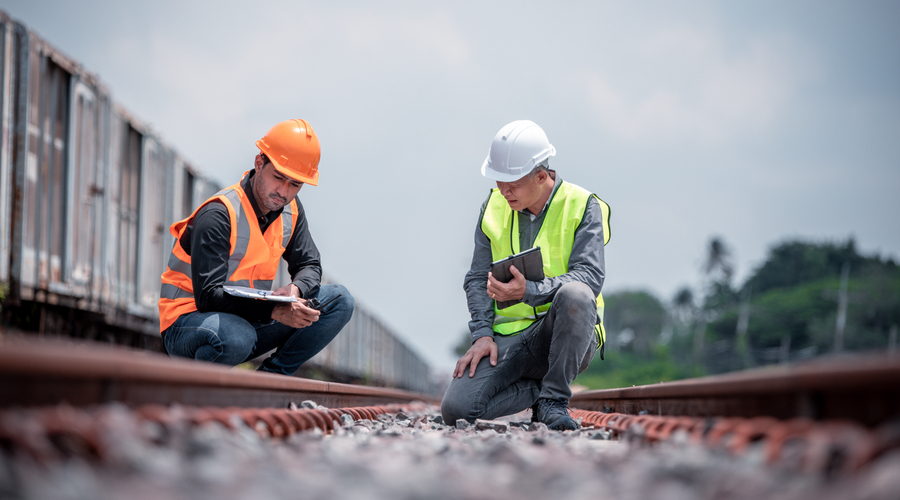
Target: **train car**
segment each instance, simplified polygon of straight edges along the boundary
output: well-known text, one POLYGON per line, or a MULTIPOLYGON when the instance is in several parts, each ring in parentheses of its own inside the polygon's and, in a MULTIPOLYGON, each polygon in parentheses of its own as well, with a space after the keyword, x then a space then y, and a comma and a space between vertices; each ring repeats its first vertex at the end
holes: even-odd
POLYGON ((12 112, 11 108, 12 42, 14 31, 14 25, 4 12, 0 11, 0 287, 0 300, 5 299, 8 293, 10 253, 10 219, 12 170, 11 163, 12 112))
POLYGON ((26 328, 69 331, 82 336, 100 334, 95 325, 104 325, 104 335, 114 334, 134 345, 157 344, 156 329, 160 272, 169 239, 167 225, 194 204, 194 191, 216 191, 217 185, 197 175, 196 171, 147 127, 112 99, 110 91, 76 62, 54 49, 29 29, 3 15, 2 37, 2 161, 2 209, 4 266, 0 276, 7 284, 4 317, 26 328))
MULTIPOLYGON (((161 277, 174 238, 167 231, 172 222, 188 216, 194 208, 221 188, 215 181, 203 175, 151 129, 116 102, 98 77, 42 40, 38 35, 0 10, 0 238, 0 313, 3 324, 24 330, 114 342, 161 351, 157 306, 161 277)), ((432 393, 428 364, 401 342, 383 323, 362 308, 357 308, 349 325, 311 364, 340 378, 432 393)), ((285 265, 278 275, 282 283, 289 282, 285 265)))

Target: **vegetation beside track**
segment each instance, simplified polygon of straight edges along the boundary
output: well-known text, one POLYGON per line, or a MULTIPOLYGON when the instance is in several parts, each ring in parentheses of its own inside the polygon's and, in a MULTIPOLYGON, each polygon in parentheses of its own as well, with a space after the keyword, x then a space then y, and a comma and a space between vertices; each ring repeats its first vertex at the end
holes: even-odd
POLYGON ((853 239, 841 243, 788 241, 772 246, 766 260, 739 285, 732 284, 732 252, 721 239, 712 239, 705 257, 699 292, 687 287, 680 289, 668 304, 647 291, 625 291, 606 294, 606 322, 608 334, 605 362, 596 357, 591 366, 576 379, 576 383, 592 389, 627 387, 733 371, 771 364, 791 362, 847 352, 895 350, 900 322, 900 267, 892 259, 859 254, 853 239), (845 317, 842 332, 837 332, 840 314, 845 317), (841 312, 841 300, 845 300, 845 309, 841 312))

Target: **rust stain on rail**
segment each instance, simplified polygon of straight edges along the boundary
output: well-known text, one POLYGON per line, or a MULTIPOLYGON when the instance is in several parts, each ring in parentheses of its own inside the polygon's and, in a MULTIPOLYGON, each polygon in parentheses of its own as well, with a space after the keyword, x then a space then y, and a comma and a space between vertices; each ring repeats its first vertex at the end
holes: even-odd
MULTIPOLYGON (((26 453, 34 459, 44 463, 72 454, 104 460, 108 454, 104 436, 110 426, 122 425, 123 418, 114 407, 102 407, 89 409, 75 408, 66 404, 32 409, 0 411, 0 444, 26 453)), ((325 409, 224 408, 214 407, 192 407, 149 405, 137 408, 133 414, 145 422, 153 422, 168 430, 213 424, 218 424, 233 431, 243 424, 264 438, 285 438, 297 433, 318 429, 327 434, 342 425, 342 416, 347 415, 353 420, 377 419, 378 415, 409 411, 410 405, 391 405, 325 409)), ((425 408, 424 404, 413 405, 425 408)))
POLYGON ((824 359, 804 364, 762 368, 714 376, 626 388, 589 391, 572 396, 571 404, 582 409, 630 414, 648 413, 652 415, 689 416, 761 417, 765 416, 786 419, 801 417, 814 420, 847 419, 872 427, 900 416, 900 358, 892 359, 886 356, 853 356, 839 359, 824 359))
POLYGON ((329 407, 376 405, 418 400, 434 402, 435 397, 399 390, 319 381, 236 369, 213 364, 173 358, 155 353, 99 344, 86 345, 63 341, 24 341, 16 339, 1 339, 0 344, 0 405, 50 405, 64 402, 76 406, 100 404, 116 401, 132 405, 180 403, 190 405, 260 407, 286 407, 292 402, 313 399, 329 407))
POLYGON ((900 422, 888 422, 871 431, 851 421, 835 421, 815 422, 803 417, 782 421, 769 417, 743 418, 630 415, 571 409, 570 414, 585 426, 608 430, 619 436, 631 434, 650 442, 665 441, 680 433, 696 443, 724 449, 736 454, 744 453, 754 444, 762 444, 767 462, 774 463, 785 460, 788 454, 803 469, 809 471, 856 471, 888 451, 900 447, 900 422))

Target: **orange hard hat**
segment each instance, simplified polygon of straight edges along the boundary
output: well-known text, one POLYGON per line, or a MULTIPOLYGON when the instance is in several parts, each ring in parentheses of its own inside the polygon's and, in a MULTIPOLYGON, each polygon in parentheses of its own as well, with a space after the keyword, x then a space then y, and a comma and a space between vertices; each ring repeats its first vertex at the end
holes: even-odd
POLYGON ((254 144, 264 153, 279 172, 284 175, 307 184, 317 185, 318 179, 318 165, 320 158, 320 146, 318 138, 309 123, 301 119, 291 119, 277 124, 268 131, 266 135, 254 144))

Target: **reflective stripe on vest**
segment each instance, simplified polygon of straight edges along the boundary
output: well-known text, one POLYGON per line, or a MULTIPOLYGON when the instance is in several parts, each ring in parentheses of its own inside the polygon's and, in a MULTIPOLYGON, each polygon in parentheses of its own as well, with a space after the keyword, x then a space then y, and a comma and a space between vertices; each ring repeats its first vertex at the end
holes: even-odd
POLYGON ((239 182, 221 191, 202 204, 187 218, 171 225, 170 232, 175 239, 166 270, 162 276, 159 305, 160 317, 160 332, 164 331, 180 316, 197 310, 192 287, 191 257, 184 252, 179 242, 189 224, 203 206, 214 200, 220 201, 227 209, 231 225, 230 248, 225 285, 242 286, 268 290, 272 288, 278 265, 292 235, 299 211, 296 199, 284 207, 280 218, 281 224, 272 223, 263 234, 255 221, 251 224, 249 214, 255 219, 255 212, 239 182))
MULTIPOLYGON (((562 181, 550 202, 534 244, 541 249, 545 277, 554 277, 568 272, 568 262, 571 254, 575 233, 583 218, 589 200, 592 196, 599 201, 603 218, 604 244, 609 241, 609 205, 581 187, 562 181)), ((481 227, 491 242, 492 260, 497 261, 519 252, 518 217, 497 189, 493 189, 486 205, 481 227)), ((551 306, 551 302, 536 308, 522 303, 498 310, 495 300, 493 331, 503 335, 517 334, 546 313, 551 306)), ((603 311, 603 294, 597 296, 598 325, 594 328, 598 338, 598 349, 605 340, 605 330, 602 325, 603 311)))

